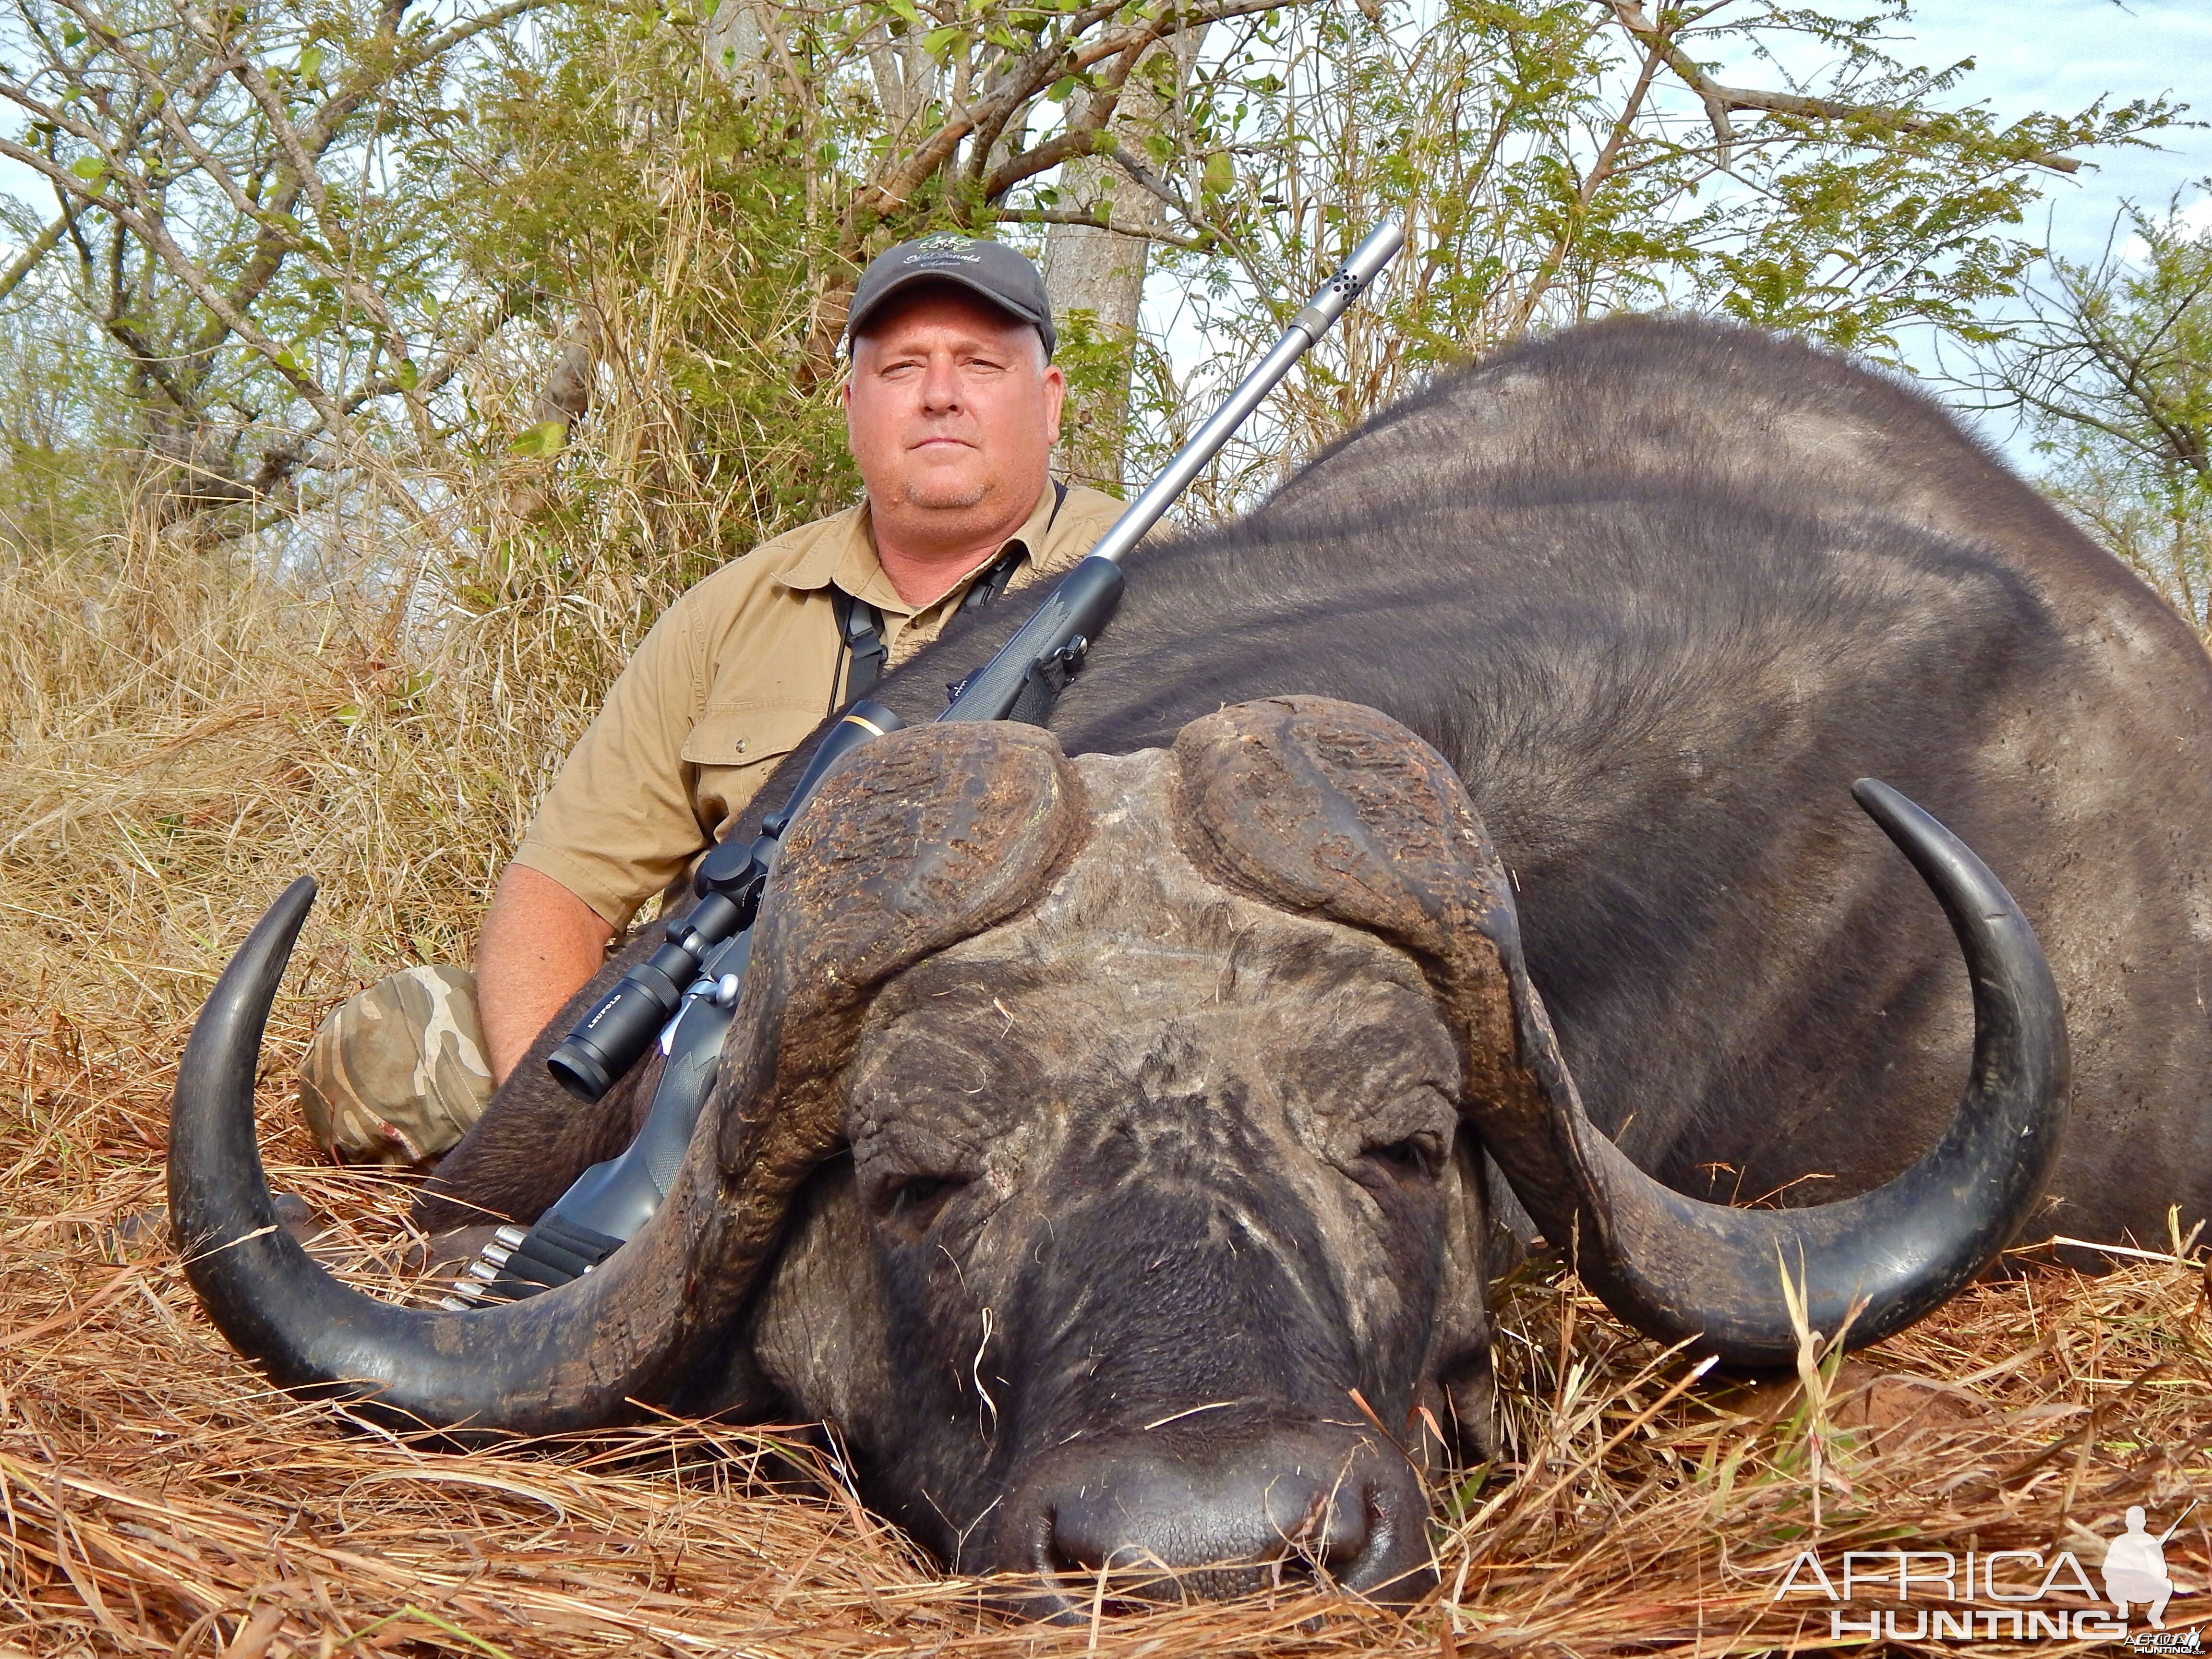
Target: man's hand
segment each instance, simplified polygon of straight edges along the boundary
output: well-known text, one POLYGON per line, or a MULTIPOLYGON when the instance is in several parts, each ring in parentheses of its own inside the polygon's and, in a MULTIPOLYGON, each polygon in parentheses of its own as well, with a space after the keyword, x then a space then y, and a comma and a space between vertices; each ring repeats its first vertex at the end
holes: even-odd
POLYGON ((480 1018, 495 1085, 501 1085, 555 1013, 601 966, 614 930, 583 901, 555 880, 523 865, 509 863, 501 878, 480 936, 476 961, 480 1018))

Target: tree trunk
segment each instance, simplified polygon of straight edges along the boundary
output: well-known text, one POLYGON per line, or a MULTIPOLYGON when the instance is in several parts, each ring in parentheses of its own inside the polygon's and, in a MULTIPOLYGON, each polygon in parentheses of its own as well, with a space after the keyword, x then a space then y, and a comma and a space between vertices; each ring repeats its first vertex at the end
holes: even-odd
POLYGON ((759 0, 720 0, 702 33, 702 49, 708 67, 728 84, 734 94, 742 100, 757 97, 767 90, 768 38, 759 0))
MULTIPOLYGON (((1047 291, 1064 338, 1085 313, 1095 336, 1118 347, 1121 356, 1104 380, 1073 399, 1057 460, 1069 480, 1119 492, 1123 487, 1133 351, 1151 245, 1144 237, 1094 227, 1056 224, 1047 228, 1042 269, 1047 291)), ((1062 165, 1059 204, 1134 231, 1157 233, 1167 228, 1165 205, 1108 161, 1089 157, 1062 165)), ((1109 129, 1141 155, 1144 137, 1180 119, 1180 109, 1155 91, 1146 74, 1152 54, 1168 54, 1175 64, 1175 86, 1183 88, 1206 31, 1201 27, 1157 46, 1129 78, 1109 129)))

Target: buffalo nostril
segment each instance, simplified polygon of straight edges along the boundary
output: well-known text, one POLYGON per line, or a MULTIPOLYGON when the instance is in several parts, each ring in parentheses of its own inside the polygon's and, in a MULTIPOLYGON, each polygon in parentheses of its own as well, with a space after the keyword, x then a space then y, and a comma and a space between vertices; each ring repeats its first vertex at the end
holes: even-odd
POLYGON ((1183 1599, 1178 1570, 1137 1544, 1116 1540, 1116 1528, 1101 1526, 1100 1507, 1079 1500, 1065 1512, 1055 1508, 1048 1519, 1041 1577, 1061 1594, 1112 1614, 1136 1610, 1143 1605, 1183 1599))
POLYGON ((1368 1549, 1373 1501, 1364 1480, 1343 1480, 1324 1486, 1301 1480, 1278 1480, 1270 1485, 1266 1497, 1267 1525, 1280 1543, 1269 1562, 1277 1579, 1297 1575, 1333 1581, 1352 1569, 1368 1549), (1303 1512, 1293 1511, 1303 1500, 1303 1512))
POLYGON ((1357 1444, 1296 1448, 1308 1456, 1277 1455, 1194 1465, 1131 1449, 1085 1463, 1077 1480, 1059 1482, 1042 1498, 1032 1565, 1065 1596, 1087 1601, 1111 1596, 1117 1603, 1217 1598, 1316 1583, 1363 1589, 1390 1584, 1418 1563, 1396 1561, 1401 1540, 1419 1536, 1426 1502, 1417 1484, 1377 1480, 1357 1444), (1401 1504, 1410 1505, 1406 1526, 1392 1512, 1401 1504))

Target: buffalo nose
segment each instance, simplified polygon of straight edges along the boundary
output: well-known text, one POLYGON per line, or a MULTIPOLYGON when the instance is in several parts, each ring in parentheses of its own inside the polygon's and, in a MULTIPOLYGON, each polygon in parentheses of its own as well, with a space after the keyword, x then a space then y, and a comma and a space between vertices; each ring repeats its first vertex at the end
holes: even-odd
POLYGON ((1426 1495, 1400 1455, 1359 1435, 1303 1429, 1217 1445, 1180 1449, 1146 1439, 1095 1445, 1076 1458, 1065 1458, 1024 1497, 1038 1522, 1039 1567, 1059 1594, 1087 1607, 1097 1595, 1144 1601, 1218 1599, 1267 1588, 1322 1582, 1395 1601, 1412 1600, 1427 1585, 1426 1495))

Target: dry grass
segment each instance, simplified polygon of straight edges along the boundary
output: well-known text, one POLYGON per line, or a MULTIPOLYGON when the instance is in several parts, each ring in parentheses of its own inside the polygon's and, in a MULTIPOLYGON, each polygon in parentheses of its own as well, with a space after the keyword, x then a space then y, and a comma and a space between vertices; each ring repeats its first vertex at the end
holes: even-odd
POLYGON ((167 1092, 188 1021, 231 944, 287 878, 312 868, 325 891, 272 1024, 263 1102, 271 1168, 368 1246, 392 1240, 398 1193, 312 1165, 284 1097, 299 1047, 330 1002, 399 960, 463 957, 482 896, 542 783, 678 573, 602 564, 537 537, 502 540, 498 498, 456 503, 442 589, 407 581, 374 510, 332 526, 322 581, 281 588, 182 544, 130 532, 64 562, 23 556, 0 579, 6 765, 0 768, 0 945, 12 965, 0 1023, 0 1653, 152 1655, 827 1653, 1741 1653, 1829 1646, 1827 1604, 1772 1589, 1799 1551, 2075 1548, 2091 1568, 2131 1501, 2168 1522, 2192 1496, 2207 1499, 2168 1547, 2185 1590, 2170 1624, 2212 1610, 2212 1338, 2201 1265, 2146 1261, 2094 1282, 2043 1270, 1980 1289, 1850 1366, 1746 1392, 1698 1383, 1554 1276, 1531 1273, 1503 1291, 1513 1459, 1438 1494, 1440 1595, 1407 1617, 1310 1595, 1182 1609, 1050 1629, 1008 1620, 975 1584, 948 1581, 854 1503, 832 1461, 802 1434, 672 1423, 574 1445, 459 1457, 412 1451, 271 1394, 202 1321, 158 1225, 167 1092))
MULTIPOLYGON (((1834 1571, 1844 1549, 2076 1549, 2093 1572, 2127 1504, 2146 1503, 2161 1527, 2193 1496, 2212 1497, 2212 1333, 2203 1265, 2145 1261, 2097 1281, 2047 1270, 1976 1290, 1922 1326, 1844 1367, 1746 1390, 1698 1383, 1554 1276, 1536 1273, 1506 1288, 1503 1364, 1511 1398, 1516 1461, 1440 1495, 1437 1545, 1443 1594, 1406 1617, 1313 1595, 1041 1627, 994 1612, 979 1585, 945 1579, 852 1499, 832 1461, 799 1432, 674 1422, 570 1445, 461 1456, 421 1452, 343 1428, 330 1412, 274 1395, 204 1322, 159 1226, 161 1139, 173 1040, 107 1050, 66 1031, 17 1040, 0 1198, 0 1652, 255 1655, 377 1652, 535 1655, 724 1651, 797 1656, 917 1650, 958 1654, 1730 1653, 1812 1650, 1830 1644, 1828 1605, 1811 1594, 1772 1600, 1778 1572, 1808 1547, 1834 1571)), ((276 1176, 369 1242, 392 1237, 393 1189, 313 1165, 287 1109, 281 1057, 264 1076, 265 1152, 276 1176)), ((2199 1509, 2167 1548, 2182 1588, 2170 1625, 2211 1613, 2212 1535, 2199 1509)))

